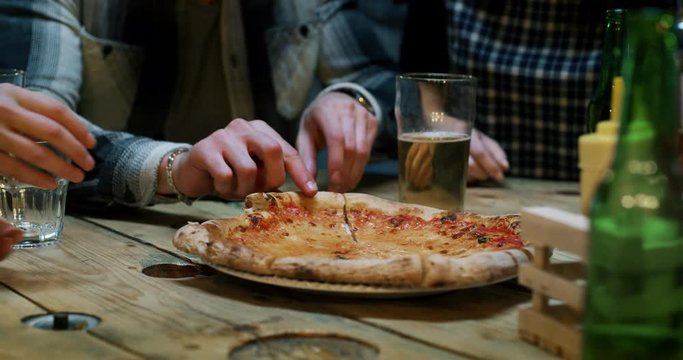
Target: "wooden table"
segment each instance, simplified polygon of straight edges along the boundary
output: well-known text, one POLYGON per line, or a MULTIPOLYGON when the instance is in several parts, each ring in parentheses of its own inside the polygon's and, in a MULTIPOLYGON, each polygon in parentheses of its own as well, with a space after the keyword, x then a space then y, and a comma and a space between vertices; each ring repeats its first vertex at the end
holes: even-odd
MULTIPOLYGON (((241 203, 200 201, 189 207, 183 204, 159 205, 149 208, 93 214, 66 216, 63 244, 47 248, 16 251, 0 264, 0 359, 168 359, 226 359, 234 348, 256 339, 276 339, 267 344, 279 344, 293 358, 310 358, 314 353, 324 359, 334 358, 318 340, 350 355, 388 359, 551 359, 549 354, 519 339, 517 335, 517 307, 530 302, 530 293, 513 280, 495 285, 424 297, 397 299, 363 299, 316 295, 242 280, 198 266, 192 257, 173 249, 171 239, 176 229, 187 222, 239 214, 241 203), (22 324, 26 316, 53 312, 73 312, 96 315, 102 322, 90 331, 58 331, 38 329, 22 324), (175 264, 178 272, 192 272, 189 277, 172 279, 145 275, 142 270, 157 264, 175 264)), ((465 205, 468 210, 491 214, 517 212, 524 206, 547 205, 573 211, 578 211, 578 184, 508 179, 503 187, 478 187, 469 189, 465 205)), ((395 200, 397 193, 396 179, 376 176, 367 178, 358 190, 395 200)), ((248 349, 257 349, 270 356, 277 355, 272 348, 252 346, 248 349)), ((166 274, 163 267, 155 273, 166 274)))

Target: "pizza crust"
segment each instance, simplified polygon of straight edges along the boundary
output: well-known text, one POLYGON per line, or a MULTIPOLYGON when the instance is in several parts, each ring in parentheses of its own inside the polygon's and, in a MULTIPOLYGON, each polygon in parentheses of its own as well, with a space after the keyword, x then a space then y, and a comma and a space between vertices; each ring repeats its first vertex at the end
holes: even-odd
POLYGON ((531 261, 531 253, 525 249, 509 249, 505 250, 480 252, 463 257, 451 257, 439 255, 431 255, 426 258, 425 276, 421 286, 430 287, 435 287, 454 284, 465 286, 479 284, 488 284, 510 278, 516 274, 520 264, 531 261))
POLYGON ((210 220, 200 224, 192 223, 184 226, 176 232, 173 242, 178 249, 195 254, 212 263, 261 274, 270 274, 269 266, 275 257, 264 253, 255 251, 243 245, 227 241, 229 233, 244 223, 238 218, 210 220))
POLYGON ((322 281, 336 283, 354 283, 409 286, 419 286, 423 277, 422 262, 420 256, 416 254, 388 259, 333 259, 317 257, 288 257, 276 259, 271 265, 271 270, 274 275, 291 278, 322 281))

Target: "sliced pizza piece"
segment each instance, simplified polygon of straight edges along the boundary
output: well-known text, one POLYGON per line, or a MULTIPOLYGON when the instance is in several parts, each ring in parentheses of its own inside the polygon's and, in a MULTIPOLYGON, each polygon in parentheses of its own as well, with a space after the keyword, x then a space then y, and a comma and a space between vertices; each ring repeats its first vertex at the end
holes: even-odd
MULTIPOLYGON (((385 257, 376 257, 364 246, 353 239, 351 231, 344 217, 344 198, 342 194, 326 192, 318 192, 314 198, 308 198, 295 193, 269 193, 252 204, 253 209, 268 209, 269 213, 279 218, 277 222, 285 225, 292 238, 284 237, 285 241, 268 245, 278 248, 277 256, 270 265, 270 273, 283 277, 331 282, 341 282, 375 284, 419 285, 423 276, 420 255, 404 253, 399 256, 385 257)), ((250 199, 247 197, 246 208, 249 209, 250 199)))
POLYGON ((386 200, 369 195, 346 193, 346 215, 355 237, 359 243, 369 248, 379 257, 385 257, 393 253, 417 253, 422 255, 424 266, 424 279, 421 286, 462 285, 464 286, 482 281, 488 283, 509 277, 515 274, 520 263, 528 261, 531 256, 519 236, 519 215, 484 216, 463 212, 456 213, 423 206, 404 204, 386 200))
POLYGON ((193 223, 184 226, 177 231, 173 241, 174 245, 179 249, 199 256, 208 263, 227 266, 233 268, 260 274, 270 274, 270 264, 274 259, 273 254, 251 245, 260 241, 257 231, 247 231, 251 226, 250 217, 241 216, 236 218, 210 220, 201 224, 193 223))
POLYGON ((356 246, 345 223, 343 210, 344 199, 341 194, 320 191, 315 197, 309 198, 297 193, 254 193, 246 197, 244 214, 235 218, 212 220, 199 224, 187 224, 176 233, 174 243, 179 249, 199 255, 209 263, 227 266, 234 269, 269 275, 275 274, 282 275, 283 271, 278 268, 278 260, 290 257, 298 258, 311 256, 330 258, 353 251, 356 246))

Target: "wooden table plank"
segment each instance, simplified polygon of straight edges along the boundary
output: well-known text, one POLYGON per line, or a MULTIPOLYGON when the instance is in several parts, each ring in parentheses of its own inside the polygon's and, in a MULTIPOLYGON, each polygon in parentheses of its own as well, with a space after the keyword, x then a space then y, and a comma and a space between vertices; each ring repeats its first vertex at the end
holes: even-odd
MULTIPOLYGON (((21 319, 27 316, 45 314, 45 310, 6 287, 0 284, 0 335, 0 358, 5 360, 44 359, 103 359, 107 358, 126 359, 141 359, 138 356, 90 335, 84 331, 53 331, 34 328, 22 323, 21 319)), ((3 278, 8 273, 1 271, 3 278)))
MULTIPOLYGON (((102 324, 89 332, 97 337, 146 357, 159 359, 178 358, 224 359, 230 349, 246 341, 265 336, 290 333, 335 334, 368 342, 379 349, 381 358, 429 358, 437 359, 460 358, 457 354, 424 344, 361 322, 328 312, 324 307, 299 301, 289 296, 282 296, 272 287, 256 285, 224 275, 177 280, 172 280, 149 277, 140 273, 144 266, 156 263, 188 264, 181 259, 152 247, 106 231, 100 227, 67 216, 64 243, 58 246, 41 249, 17 251, 0 264, 0 276, 9 287, 48 310, 80 312, 95 315, 102 319, 102 324)), ((26 345, 15 351, 6 338, 0 337, 0 349, 8 349, 8 355, 17 357, 24 353, 26 345)), ((19 316, 8 314, 4 317, 18 325, 8 327, 7 332, 15 332, 24 325, 18 323, 19 316)), ((73 349, 86 351, 78 344, 73 349)), ((128 224, 129 233, 135 232, 128 224)))

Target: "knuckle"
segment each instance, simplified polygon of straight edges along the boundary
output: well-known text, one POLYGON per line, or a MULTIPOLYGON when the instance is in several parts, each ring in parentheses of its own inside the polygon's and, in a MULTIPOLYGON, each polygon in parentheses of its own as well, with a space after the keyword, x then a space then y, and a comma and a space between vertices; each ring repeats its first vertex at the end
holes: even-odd
POLYGON ((344 146, 344 150, 345 154, 352 154, 356 153, 356 148, 355 144, 351 143, 345 143, 344 146))
POLYGON ((273 140, 267 140, 263 145, 263 150, 267 157, 272 158, 282 157, 283 156, 283 152, 282 148, 279 143, 273 140))
POLYGON ((11 102, 7 101, 0 101, 0 112, 3 116, 1 121, 4 122, 8 119, 12 118, 16 118, 18 115, 18 111, 17 109, 11 102))
POLYGON ((246 180, 245 177, 251 179, 252 179, 257 175, 258 169, 256 165, 257 164, 251 163, 249 164, 241 164, 241 165, 237 167, 236 171, 240 180, 245 179, 242 181, 246 180))
POLYGON ((248 121, 242 118, 235 118, 228 124, 226 128, 235 128, 240 129, 249 126, 248 121))
POLYGON ((6 93, 4 92, 7 92, 8 93, 12 91, 14 86, 9 83, 0 83, 0 92, 6 93))
POLYGON ((258 119, 254 120, 252 120, 251 123, 253 125, 262 126, 260 127, 267 126, 268 126, 266 122, 262 120, 258 119))
POLYGON ((282 173, 271 177, 268 181, 268 188, 270 189, 279 187, 283 185, 285 181, 285 175, 286 174, 282 173))
POLYGON ((226 199, 230 198, 233 196, 233 192, 231 190, 230 186, 221 185, 219 186, 215 186, 214 192, 219 196, 226 199))
POLYGON ((371 130, 376 130, 379 128, 379 124, 374 115, 368 113, 367 118, 368 122, 368 126, 370 129, 371 130))
POLYGON ((52 123, 45 125, 45 132, 46 136, 50 139, 61 138, 65 135, 65 131, 64 128, 55 123, 52 123))
POLYGON ((335 132, 329 136, 329 141, 333 143, 340 143, 344 141, 344 135, 340 132, 335 132))
POLYGON ((231 187, 233 179, 233 175, 230 171, 226 171, 219 174, 218 173, 215 179, 218 183, 222 185, 221 187, 225 188, 229 190, 231 187))
POLYGON ((366 147, 362 146, 364 147, 359 147, 356 151, 359 157, 366 158, 368 158, 370 154, 370 149, 367 147, 366 147))
POLYGON ((35 164, 40 163, 42 163, 49 158, 49 151, 43 147, 41 146, 37 146, 39 147, 34 147, 29 150, 25 153, 25 158, 30 162, 35 164))
POLYGON ((57 101, 51 101, 51 105, 50 103, 49 108, 50 113, 57 117, 64 118, 62 117, 67 117, 69 116, 71 112, 67 105, 57 101))

